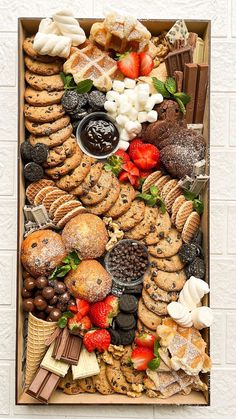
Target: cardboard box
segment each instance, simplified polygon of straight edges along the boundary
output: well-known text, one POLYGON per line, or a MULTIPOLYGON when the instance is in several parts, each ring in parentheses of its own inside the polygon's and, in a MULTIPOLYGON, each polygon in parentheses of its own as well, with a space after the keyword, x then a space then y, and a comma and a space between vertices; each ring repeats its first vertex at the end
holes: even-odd
MULTIPOLYGON (((23 363, 22 363, 24 351, 23 346, 24 342, 23 335, 23 318, 21 291, 22 285, 22 271, 20 259, 20 249, 23 238, 24 224, 23 208, 24 204, 25 196, 23 172, 23 168, 20 156, 20 145, 25 139, 24 117, 23 113, 25 84, 24 79, 24 64, 22 44, 25 37, 30 35, 36 33, 41 18, 19 18, 18 23, 18 227, 17 232, 18 236, 17 271, 16 332, 16 404, 20 405, 41 404, 25 393, 23 387, 23 363)), ((167 399, 149 398, 145 396, 137 398, 130 398, 126 396, 117 394, 106 396, 97 393, 91 394, 66 395, 60 390, 55 391, 50 400, 50 404, 116 404, 143 405, 147 404, 152 405, 183 405, 202 406, 210 405, 210 374, 204 374, 204 379, 208 384, 209 390, 205 393, 193 391, 187 396, 181 395, 177 395, 167 399)), ((186 20, 189 31, 196 32, 205 40, 204 54, 204 62, 210 64, 210 21, 186 20)), ((202 227, 204 235, 204 241, 203 246, 207 271, 206 280, 209 284, 209 182, 203 197, 205 209, 202 219, 202 227)), ((170 29, 175 21, 152 19, 154 20, 141 20, 144 25, 150 30, 153 35, 157 35, 160 31, 170 29)), ((207 95, 204 119, 204 129, 203 134, 207 144, 207 157, 209 153, 209 94, 207 95)), ((91 25, 99 19, 80 19, 79 22, 88 35, 91 25)), ((208 353, 210 352, 209 329, 204 329, 203 334, 204 338, 207 342, 207 347, 208 353)), ((203 303, 209 305, 209 297, 205 296, 203 303)), ((207 161, 208 172, 209 174, 209 166, 207 161)))

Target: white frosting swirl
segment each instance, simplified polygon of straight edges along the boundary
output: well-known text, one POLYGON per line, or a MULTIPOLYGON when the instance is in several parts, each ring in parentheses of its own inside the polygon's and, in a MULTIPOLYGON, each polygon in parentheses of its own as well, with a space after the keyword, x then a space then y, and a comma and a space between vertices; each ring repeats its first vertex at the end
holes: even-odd
POLYGON ((170 302, 172 303, 168 304, 167 309, 168 313, 176 323, 183 327, 191 327, 192 325, 192 320, 191 315, 185 306, 178 302, 170 302))
POLYGON ((191 315, 194 327, 199 330, 203 329, 204 328, 209 327, 212 325, 213 321, 213 313, 211 309, 211 308, 204 306, 200 307, 198 307, 194 309, 191 313, 191 315))
POLYGON ((209 288, 208 284, 204 281, 200 279, 193 276, 191 276, 186 282, 181 292, 180 291, 179 299, 178 301, 182 304, 190 311, 197 307, 197 306, 200 302, 202 298, 205 294, 209 293, 209 288))
POLYGON ((65 36, 60 36, 53 34, 47 34, 39 32, 35 35, 33 48, 40 54, 43 55, 57 56, 66 58, 68 57, 70 53, 71 43, 71 39, 65 36))
POLYGON ((60 35, 60 32, 55 23, 49 18, 46 18, 42 19, 39 25, 38 33, 39 32, 46 34, 51 34, 60 35))
POLYGON ((86 38, 86 36, 84 30, 80 27, 79 23, 75 18, 73 15, 73 12, 68 9, 64 9, 59 12, 53 15, 53 19, 57 27, 62 35, 66 36, 71 39, 72 43, 72 45, 77 46, 85 42, 86 38))

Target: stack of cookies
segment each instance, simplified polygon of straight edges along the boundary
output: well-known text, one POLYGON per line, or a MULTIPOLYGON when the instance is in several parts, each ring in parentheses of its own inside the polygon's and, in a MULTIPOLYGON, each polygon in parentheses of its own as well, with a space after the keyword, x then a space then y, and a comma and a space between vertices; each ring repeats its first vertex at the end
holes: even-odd
POLYGON ((26 195, 28 200, 30 204, 36 206, 43 205, 47 211, 49 216, 56 228, 63 228, 68 221, 77 215, 88 211, 82 206, 81 202, 76 199, 74 195, 68 193, 58 188, 52 180, 46 179, 42 179, 32 183, 27 187, 26 191, 26 195))

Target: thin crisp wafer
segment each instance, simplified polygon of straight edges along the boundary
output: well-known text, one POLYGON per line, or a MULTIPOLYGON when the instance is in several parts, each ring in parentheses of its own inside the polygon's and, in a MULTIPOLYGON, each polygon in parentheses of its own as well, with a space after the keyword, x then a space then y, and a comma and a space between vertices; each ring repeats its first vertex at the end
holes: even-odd
POLYGON ((170 180, 170 176, 169 175, 165 175, 161 177, 156 181, 158 182, 155 182, 155 186, 157 187, 159 193, 161 193, 162 190, 165 184, 170 180))
POLYGON ((37 194, 34 199, 34 205, 37 206, 42 204, 44 198, 46 197, 47 193, 48 193, 56 189, 58 189, 54 186, 47 186, 43 188, 37 193, 37 194))
POLYGON ((187 243, 191 240, 198 229, 200 224, 200 217, 198 213, 194 211, 190 214, 185 223, 182 233, 182 240, 186 243, 187 243))
POLYGON ((76 216, 83 213, 87 213, 90 211, 81 205, 76 208, 75 208, 69 212, 57 223, 57 227, 59 228, 63 228, 66 224, 69 221, 76 216))
POLYGON ((47 179, 41 179, 37 181, 32 183, 27 187, 26 192, 26 196, 30 204, 33 205, 35 197, 40 190, 47 186, 52 186, 54 185, 54 181, 47 179))
POLYGON ((52 220, 53 219, 55 211, 57 210, 57 208, 65 202, 72 200, 75 200, 75 197, 73 195, 69 194, 67 194, 64 190, 64 194, 56 199, 51 205, 49 211, 49 216, 52 220))
POLYGON ((42 202, 42 203, 48 212, 49 211, 51 204, 58 198, 64 195, 65 193, 65 192, 57 188, 56 189, 49 192, 46 195, 42 202))
POLYGON ((176 179, 172 179, 166 183, 163 187, 161 192, 161 196, 164 201, 167 195, 177 184, 177 180, 176 179))
POLYGON ((183 190, 179 187, 178 183, 174 188, 170 190, 170 191, 166 196, 164 200, 166 207, 167 210, 170 214, 171 212, 172 206, 175 200, 178 196, 182 195, 183 190))
POLYGON ((176 214, 176 219, 175 223, 177 230, 181 232, 189 215, 192 213, 193 209, 193 202, 191 201, 187 201, 183 203, 178 211, 177 216, 176 214))
POLYGON ((171 220, 173 224, 175 224, 176 216, 178 212, 178 211, 183 203, 187 201, 186 200, 184 196, 185 195, 181 195, 177 197, 174 202, 172 206, 171 212, 172 210, 171 220))
POLYGON ((56 224, 68 213, 73 209, 78 207, 82 205, 80 202, 74 199, 66 202, 59 206, 55 212, 53 220, 53 223, 56 224))
POLYGON ((145 180, 142 187, 142 193, 146 193, 149 192, 150 187, 154 185, 162 176, 162 172, 160 171, 156 171, 152 173, 151 173, 145 180))

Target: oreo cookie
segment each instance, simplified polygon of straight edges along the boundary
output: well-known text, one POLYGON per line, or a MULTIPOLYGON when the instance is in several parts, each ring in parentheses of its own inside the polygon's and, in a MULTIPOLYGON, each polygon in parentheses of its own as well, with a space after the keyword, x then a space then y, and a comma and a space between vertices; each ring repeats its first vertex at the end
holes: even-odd
POLYGON ((136 321, 134 315, 132 314, 128 314, 120 312, 117 316, 115 320, 116 324, 120 329, 127 330, 133 329, 136 325, 136 321))
POLYGON ((120 338, 120 344, 123 345, 129 345, 134 341, 135 337, 135 329, 131 329, 127 331, 121 330, 118 331, 120 338))
POLYGON ((39 165, 33 162, 29 162, 31 163, 27 163, 24 167, 24 175, 27 180, 31 182, 33 182, 43 178, 44 174, 43 168, 39 165))
POLYGON ((24 141, 21 145, 20 148, 21 156, 23 161, 28 162, 32 160, 32 153, 33 147, 28 141, 24 141))
POLYGON ((205 273, 205 265, 204 260, 198 257, 196 257, 186 268, 185 266, 185 271, 188 278, 189 278, 192 276, 194 276, 201 279, 204 279, 205 273))
POLYGON ((111 344, 116 345, 117 345, 117 346, 121 344, 121 341, 120 334, 117 330, 110 328, 108 330, 110 334, 111 338, 111 344))
POLYGON ((37 143, 33 148, 32 151, 31 156, 32 154, 32 159, 35 163, 40 164, 44 163, 47 159, 49 151, 49 149, 46 144, 41 143, 37 143))
POLYGON ((137 310, 138 302, 137 298, 133 295, 124 294, 120 297, 119 302, 119 309, 125 313, 135 313, 137 310))
POLYGON ((66 91, 63 96, 61 102, 62 105, 66 112, 69 112, 73 110, 78 104, 78 94, 76 91, 72 90, 73 91, 66 91))
POLYGON ((191 242, 196 244, 197 245, 201 246, 202 245, 203 235, 202 231, 199 228, 198 230, 195 234, 192 240, 191 241, 191 242))
POLYGON ((185 243, 187 244, 183 244, 180 249, 178 254, 183 263, 189 263, 193 261, 196 257, 200 255, 201 251, 198 245, 194 243, 185 243))
POLYGON ((91 108, 95 110, 99 110, 103 108, 104 106, 105 100, 106 102, 106 97, 104 93, 94 90, 96 91, 93 91, 89 94, 88 101, 91 108))

